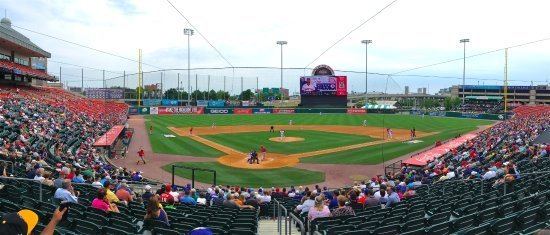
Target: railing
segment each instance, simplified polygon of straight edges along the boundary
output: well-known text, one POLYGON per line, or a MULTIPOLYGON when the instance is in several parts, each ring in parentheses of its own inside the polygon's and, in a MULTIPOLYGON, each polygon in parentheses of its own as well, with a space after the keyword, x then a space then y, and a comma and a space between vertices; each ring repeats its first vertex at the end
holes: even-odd
POLYGON ((0 179, 14 180, 29 181, 40 184, 39 185, 39 201, 42 202, 43 202, 43 184, 41 183, 37 180, 24 178, 20 178, 8 177, 0 176, 0 179))
POLYGON ((284 234, 290 234, 289 231, 290 225, 288 221, 288 212, 287 210, 278 200, 274 199, 274 209, 274 215, 277 219, 277 232, 280 234, 278 235, 283 234, 282 225, 283 221, 282 220, 282 216, 284 219, 284 234), (284 212, 284 214, 281 213, 284 212))
MULTIPOLYGON (((490 180, 475 178, 477 179, 452 179, 440 182, 436 182, 428 184, 424 184, 420 186, 416 187, 416 189, 424 187, 426 187, 427 192, 430 193, 431 189, 447 181, 452 181, 473 182, 477 182, 481 183, 480 191, 480 195, 484 195, 485 188, 487 183, 493 184, 496 182, 492 180, 493 179, 497 179, 495 180, 503 179, 504 175, 503 177, 496 177, 490 180)), ((550 171, 536 171, 538 172, 521 173, 521 172, 515 175, 516 176, 520 176, 515 180, 518 181, 527 176, 534 175, 550 174, 550 171)), ((509 184, 505 182, 502 183, 503 194, 505 195, 509 193, 509 184)), ((445 194, 445 187, 442 188, 442 193, 445 194)))
MULTIPOLYGON (((292 221, 293 221, 297 222, 300 228, 301 235, 305 235, 306 234, 306 230, 303 222, 297 216, 292 213, 290 213, 289 216, 289 223, 291 227, 292 225, 292 221)), ((291 235, 291 233, 292 229, 290 227, 288 231, 289 233, 287 234, 291 235)))
POLYGON ((192 171, 192 176, 191 178, 192 182, 192 187, 195 188, 195 171, 202 171, 209 172, 213 173, 213 184, 211 185, 217 185, 217 173, 215 170, 200 168, 189 167, 178 165, 172 165, 171 169, 172 181, 172 185, 176 184, 175 183, 175 168, 180 168, 187 169, 192 171))

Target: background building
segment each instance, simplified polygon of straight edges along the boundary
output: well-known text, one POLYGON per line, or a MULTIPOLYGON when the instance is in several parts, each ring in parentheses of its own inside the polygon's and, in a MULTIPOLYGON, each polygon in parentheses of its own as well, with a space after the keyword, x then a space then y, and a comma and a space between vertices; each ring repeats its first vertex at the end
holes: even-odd
POLYGON ((42 49, 32 42, 22 34, 18 32, 11 27, 11 21, 7 18, 0 19, 0 82, 7 83, 31 83, 35 85, 41 85, 47 81, 55 81, 56 79, 46 73, 47 67, 47 58, 51 57, 50 53, 42 49))
MULTIPOLYGON (((535 86, 507 86, 507 103, 530 104, 550 104, 550 87, 547 85, 539 85, 535 86)), ((498 97, 504 101, 504 87, 496 85, 465 85, 463 90, 462 85, 456 85, 451 87, 451 96, 462 98, 463 96, 468 97, 481 97, 496 98, 498 97)))

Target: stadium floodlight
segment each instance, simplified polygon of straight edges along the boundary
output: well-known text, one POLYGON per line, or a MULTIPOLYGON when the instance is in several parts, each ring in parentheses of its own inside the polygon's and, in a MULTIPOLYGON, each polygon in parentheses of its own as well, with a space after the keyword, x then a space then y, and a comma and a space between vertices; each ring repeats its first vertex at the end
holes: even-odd
POLYGON ((281 103, 284 97, 282 90, 283 88, 283 45, 286 45, 287 43, 287 41, 277 41, 276 43, 281 46, 280 66, 280 81, 281 103))
POLYGON ((466 65, 465 61, 466 47, 466 43, 470 42, 469 41, 469 39, 462 39, 461 38, 460 43, 463 43, 464 47, 463 45, 463 77, 462 94, 462 104, 466 103, 465 102, 465 65, 466 65))
POLYGON ((368 58, 367 53, 368 44, 372 43, 372 40, 362 40, 361 43, 365 44, 365 107, 367 106, 368 96, 368 81, 367 58, 368 58))
POLYGON ((191 99, 191 95, 190 76, 190 38, 193 34, 194 36, 194 30, 189 28, 185 28, 184 31, 184 35, 187 35, 188 39, 188 51, 187 55, 188 59, 187 73, 188 83, 188 101, 187 105, 190 106, 191 99))

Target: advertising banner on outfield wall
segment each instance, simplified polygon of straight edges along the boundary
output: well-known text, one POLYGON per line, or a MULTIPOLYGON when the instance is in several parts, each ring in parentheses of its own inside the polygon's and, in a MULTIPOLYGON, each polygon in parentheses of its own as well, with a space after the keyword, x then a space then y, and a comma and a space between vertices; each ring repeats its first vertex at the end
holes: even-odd
POLYGON ((139 110, 138 109, 139 114, 149 114, 149 107, 142 107, 138 108, 139 110))
POLYGON ((254 114, 271 114, 272 112, 272 110, 271 109, 261 108, 254 108, 253 111, 254 114))
POLYGON ((362 108, 348 108, 347 111, 348 114, 366 114, 367 112, 367 110, 362 108))
POLYGON ((158 107, 150 107, 150 114, 153 115, 158 115, 158 107))
POLYGON ((223 100, 210 100, 212 101, 208 101, 208 107, 225 107, 225 103, 227 103, 223 100))
POLYGON ((233 110, 229 109, 206 109, 206 113, 209 114, 232 114, 233 112, 233 110))
POLYGON ((168 99, 164 99, 161 101, 161 105, 164 106, 178 106, 178 100, 168 99))
POLYGON ((208 101, 206 100, 197 100, 197 106, 201 107, 205 107, 208 106, 208 101))
POLYGON ((128 111, 128 114, 131 115, 136 115, 140 112, 139 111, 137 107, 130 107, 128 111))
POLYGON ((204 112, 204 107, 158 107, 158 113, 159 115, 172 114, 203 114, 204 112))
POLYGON ((143 99, 143 105, 146 106, 160 106, 161 104, 161 99, 143 99))
POLYGON ((252 114, 253 109, 249 108, 234 108, 234 114, 252 114))
POLYGON ((295 113, 295 110, 293 109, 274 109, 273 108, 272 113, 277 114, 291 114, 295 113))

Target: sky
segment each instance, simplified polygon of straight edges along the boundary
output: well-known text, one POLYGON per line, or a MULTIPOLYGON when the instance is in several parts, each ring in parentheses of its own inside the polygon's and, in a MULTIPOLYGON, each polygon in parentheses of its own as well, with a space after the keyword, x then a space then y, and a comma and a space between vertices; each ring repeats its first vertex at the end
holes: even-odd
MULTIPOLYGON (((393 1, 391 0, 336 1, 320 0, 292 1, 288 0, 268 1, 241 0, 233 1, 186 1, 170 0, 202 35, 222 53, 226 61, 197 33, 190 38, 191 68, 254 67, 276 67, 271 69, 193 69, 189 85, 184 70, 171 70, 162 73, 164 88, 176 87, 180 72, 180 87, 223 89, 225 76, 225 89, 233 93, 243 89, 280 86, 280 46, 276 44, 277 40, 289 41, 283 48, 284 67, 297 69, 285 69, 283 76, 283 86, 297 92, 300 76, 309 75, 311 71, 303 68, 326 64, 337 70, 365 72, 365 46, 360 40, 370 39, 374 42, 368 46, 368 91, 402 93, 407 85, 412 91, 426 86, 431 94, 443 88, 462 83, 462 60, 401 73, 397 76, 375 75, 397 73, 408 69, 463 57, 463 47, 459 39, 469 38, 471 42, 466 45, 466 55, 472 55, 550 37, 550 13, 550 1, 474 0, 399 0, 343 39, 318 59, 313 61, 327 48, 393 1)), ((74 45, 22 29, 27 29, 132 59, 138 60, 138 48, 143 50, 143 71, 147 72, 162 69, 183 69, 187 67, 187 38, 183 33, 183 28, 193 27, 164 0, 0 0, 0 8, 5 10, 15 29, 52 54, 49 60, 48 73, 59 77, 60 66, 62 82, 69 86, 80 86, 81 67, 75 65, 84 66, 85 87, 101 86, 102 70, 106 70, 107 85, 137 86, 136 76, 130 75, 124 79, 120 77, 123 71, 133 75, 138 69, 137 63, 74 45)), ((547 84, 550 79, 550 39, 542 42, 509 49, 508 72, 511 85, 547 84)), ((467 84, 502 84, 504 75, 504 50, 466 59, 467 84)), ((365 92, 365 73, 337 72, 348 77, 348 91, 365 92)), ((160 83, 161 72, 151 72, 144 75, 144 83, 160 83)))

